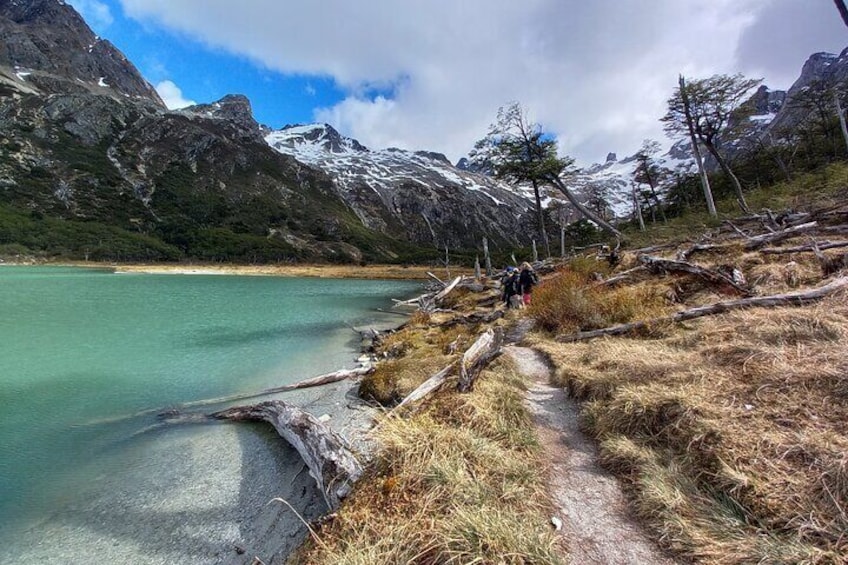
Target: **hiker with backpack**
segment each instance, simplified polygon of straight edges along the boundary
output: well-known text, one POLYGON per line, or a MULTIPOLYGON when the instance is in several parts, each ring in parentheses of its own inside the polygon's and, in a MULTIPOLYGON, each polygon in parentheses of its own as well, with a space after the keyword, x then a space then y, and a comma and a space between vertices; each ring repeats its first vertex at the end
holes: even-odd
POLYGON ((534 286, 538 285, 539 281, 538 276, 528 262, 524 262, 521 267, 521 270, 518 278, 519 280, 519 285, 523 303, 526 306, 531 303, 531 294, 534 286))
POLYGON ((502 299, 506 307, 508 308, 512 307, 511 300, 515 295, 520 297, 521 293, 520 282, 519 283, 520 276, 517 268, 510 266, 506 268, 504 276, 501 280, 502 294, 502 299))

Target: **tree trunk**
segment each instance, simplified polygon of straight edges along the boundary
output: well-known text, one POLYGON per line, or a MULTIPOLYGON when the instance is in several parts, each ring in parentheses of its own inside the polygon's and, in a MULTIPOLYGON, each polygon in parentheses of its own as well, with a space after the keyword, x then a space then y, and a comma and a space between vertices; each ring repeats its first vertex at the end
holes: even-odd
POLYGON ((561 258, 565 258, 566 254, 565 239, 566 241, 565 233, 566 235, 566 230, 565 226, 561 226, 560 235, 561 254, 561 258))
POLYGON ((844 0, 833 0, 839 12, 842 19, 846 26, 848 26, 848 9, 845 4, 844 0))
POLYGON ((745 199, 740 182, 736 176, 732 171, 724 158, 719 153, 717 149, 711 140, 704 140, 704 143, 710 153, 716 160, 719 166, 727 177, 730 179, 736 194, 736 198, 742 212, 746 213, 750 213, 750 210, 745 199))
POLYGON ((658 196, 656 189, 656 182, 652 176, 651 176, 650 172, 646 170, 645 175, 653 197, 656 205, 660 212, 660 214, 664 223, 667 223, 667 217, 661 202, 658 196))
POLYGON ((835 90, 833 95, 835 107, 839 118, 839 121, 844 140, 846 144, 846 148, 848 148, 848 125, 846 125, 846 121, 844 113, 842 109, 838 94, 835 90))
POLYGON ((484 236, 483 241, 484 258, 486 273, 487 278, 493 276, 493 270, 489 250, 487 237, 486 239, 484 236))
POLYGON ((709 214, 714 217, 718 217, 708 177, 704 165, 703 160, 695 133, 690 108, 688 95, 683 75, 679 75, 679 81, 680 91, 691 142, 692 150, 696 160, 709 214))
POLYGON ((633 201, 634 211, 638 219, 640 231, 646 231, 646 228, 643 217, 640 204, 637 196, 636 185, 632 183, 631 189, 633 201))
POLYGON ((615 228, 610 224, 584 206, 564 184, 560 178, 556 177, 549 177, 549 182, 564 194, 571 204, 585 217, 595 223, 604 230, 616 237, 621 239, 621 232, 615 228))
POLYGON ((541 203, 541 199, 538 181, 534 178, 532 181, 534 192, 537 216, 538 230, 541 237, 544 248, 546 258, 551 256, 549 242, 544 220, 544 212, 541 203))
POLYGON ((354 483, 364 474, 361 465, 347 447, 344 439, 313 416, 295 407, 280 401, 269 401, 261 404, 231 408, 211 415, 214 419, 223 419, 235 421, 264 421, 272 424, 279 434, 291 444, 300 454, 323 494, 330 509, 334 510, 338 508, 342 499, 350 493, 354 483))
POLYGON ((460 374, 458 388, 459 392, 470 392, 479 373, 494 359, 500 354, 504 336, 503 328, 495 328, 494 330, 490 329, 483 333, 464 354, 460 362, 460 374))

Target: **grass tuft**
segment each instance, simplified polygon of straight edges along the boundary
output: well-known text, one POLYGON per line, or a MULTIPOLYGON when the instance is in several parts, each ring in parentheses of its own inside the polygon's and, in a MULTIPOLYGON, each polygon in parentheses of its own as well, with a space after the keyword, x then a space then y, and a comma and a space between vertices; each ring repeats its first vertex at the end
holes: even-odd
POLYGON ((638 514, 657 531, 661 544, 698 561, 710 563, 841 563, 848 552, 848 431, 848 402, 844 345, 848 332, 848 307, 843 296, 833 296, 818 305, 733 312, 702 320, 652 340, 619 338, 565 345, 538 340, 558 368, 554 379, 576 397, 587 401, 582 410, 584 428, 600 441, 602 463, 624 479, 638 514))
POLYGON ((542 477, 543 467, 531 420, 522 403, 523 382, 509 364, 498 363, 480 377, 473 394, 460 395, 451 388, 441 391, 419 414, 410 419, 388 417, 378 429, 380 450, 367 478, 360 481, 356 491, 337 514, 317 532, 322 543, 313 545, 301 558, 308 563, 515 563, 561 563, 558 547, 548 523, 549 511, 542 477))

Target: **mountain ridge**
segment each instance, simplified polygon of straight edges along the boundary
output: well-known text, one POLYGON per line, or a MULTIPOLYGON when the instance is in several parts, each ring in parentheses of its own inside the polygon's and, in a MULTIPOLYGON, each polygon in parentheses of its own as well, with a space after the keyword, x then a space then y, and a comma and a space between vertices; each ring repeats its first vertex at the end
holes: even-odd
MULTIPOLYGON (((0 62, 0 246, 26 245, 40 251, 99 258, 149 259, 188 258, 234 261, 399 261, 441 255, 445 246, 456 249, 477 247, 486 236, 495 249, 529 243, 529 235, 514 210, 449 178, 449 172, 429 181, 416 175, 404 177, 392 186, 372 174, 357 184, 331 170, 327 174, 312 162, 272 149, 265 140, 268 130, 255 121, 249 99, 241 95, 227 95, 217 102, 169 111, 149 84, 115 47, 95 35, 72 7, 59 0, 0 0, 0 38, 6 38, 0 62), (69 242, 45 236, 58 222, 75 233, 69 242)), ((435 152, 366 151, 397 164, 404 159, 453 167, 435 152)), ((365 149, 335 134, 342 150, 365 149)))

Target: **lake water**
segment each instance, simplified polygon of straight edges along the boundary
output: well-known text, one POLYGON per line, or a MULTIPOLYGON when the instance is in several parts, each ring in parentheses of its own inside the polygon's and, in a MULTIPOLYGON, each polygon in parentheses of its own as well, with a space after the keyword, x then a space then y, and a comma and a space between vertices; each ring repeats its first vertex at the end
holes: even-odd
MULTIPOLYGON (((144 563, 239 561, 211 544, 220 537, 239 541, 245 503, 254 495, 249 484, 256 483, 259 498, 276 493, 273 481, 306 491, 309 478, 277 476, 276 462, 295 458, 265 427, 214 425, 162 429, 156 418, 156 409, 293 382, 339 368, 354 366, 358 341, 350 327, 388 321, 377 309, 390 307, 390 298, 409 295, 421 285, 408 282, 193 275, 146 275, 57 267, 0 267, 0 544, 0 561, 76 563, 116 560, 144 563), (186 547, 193 548, 188 556, 179 553, 186 547)), ((320 403, 340 403, 327 391, 299 397, 316 410, 333 409, 320 403)))

